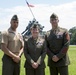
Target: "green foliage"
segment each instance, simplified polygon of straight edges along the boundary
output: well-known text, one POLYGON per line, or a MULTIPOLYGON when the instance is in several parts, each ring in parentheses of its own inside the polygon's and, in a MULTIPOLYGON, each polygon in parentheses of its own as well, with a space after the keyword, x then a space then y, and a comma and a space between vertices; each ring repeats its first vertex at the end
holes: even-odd
POLYGON ((72 35, 71 42, 72 45, 76 45, 76 33, 75 31, 72 35))
MULTIPOLYGON (((76 70, 75 72, 76 64, 76 46, 71 46, 70 45, 69 50, 68 52, 71 64, 69 66, 69 75, 76 75, 76 70)), ((20 75, 25 75, 25 69, 24 68, 25 58, 23 54, 21 58, 22 59, 21 62, 21 71, 20 75)), ((2 61, 1 61, 3 54, 3 53, 0 49, 0 75, 2 75, 2 61)), ((46 65, 45 72, 46 74, 44 75, 51 75, 49 73, 49 69, 47 65, 47 57, 48 59, 47 54, 45 60, 46 65)))
POLYGON ((69 31, 71 33, 72 33, 76 32, 76 27, 72 27, 69 31))
POLYGON ((76 27, 74 27, 70 29, 69 32, 71 37, 70 44, 72 45, 76 45, 76 27))

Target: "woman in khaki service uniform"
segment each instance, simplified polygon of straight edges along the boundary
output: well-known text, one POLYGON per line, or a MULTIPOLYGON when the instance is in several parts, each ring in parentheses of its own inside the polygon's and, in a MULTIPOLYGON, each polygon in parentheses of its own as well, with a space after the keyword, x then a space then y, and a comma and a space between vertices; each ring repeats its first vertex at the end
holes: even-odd
POLYGON ((44 39, 40 37, 39 36, 39 27, 37 23, 35 23, 31 28, 31 33, 32 35, 29 39, 25 40, 24 45, 24 54, 26 59, 25 64, 25 65, 24 68, 25 66, 26 75, 45 75, 45 66, 44 59, 46 55, 46 44, 44 39))
POLYGON ((2 32, 2 37, 1 46, 2 50, 4 53, 4 55, 2 59, 3 64, 2 69, 2 75, 20 75, 20 58, 23 51, 23 41, 22 37, 18 32, 17 34, 16 30, 18 26, 18 21, 19 23, 17 15, 14 15, 11 20, 10 24, 11 24, 10 28, 6 31, 2 32))

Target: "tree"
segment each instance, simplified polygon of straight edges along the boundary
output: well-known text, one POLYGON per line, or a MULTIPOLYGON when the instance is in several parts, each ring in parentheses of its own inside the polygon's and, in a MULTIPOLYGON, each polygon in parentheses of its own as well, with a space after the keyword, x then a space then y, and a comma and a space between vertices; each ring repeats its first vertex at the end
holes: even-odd
POLYGON ((76 45, 76 27, 74 27, 70 29, 69 32, 71 34, 71 38, 70 43, 72 45, 76 45))

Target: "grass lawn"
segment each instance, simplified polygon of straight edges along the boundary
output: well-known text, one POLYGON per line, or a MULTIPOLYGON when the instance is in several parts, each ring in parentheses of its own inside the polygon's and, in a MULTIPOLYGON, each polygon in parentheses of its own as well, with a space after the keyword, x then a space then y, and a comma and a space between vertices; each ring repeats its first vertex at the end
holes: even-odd
MULTIPOLYGON (((69 66, 69 75, 76 75, 76 69, 75 71, 76 67, 76 46, 70 46, 69 49, 68 53, 69 55, 71 64, 69 66)), ((24 63, 25 61, 24 55, 20 58, 22 59, 21 62, 21 71, 20 75, 25 75, 24 63)), ((2 59, 1 61, 3 54, 3 53, 0 49, 0 75, 2 75, 2 59)), ((46 75, 51 75, 49 73, 49 69, 47 65, 47 55, 45 59, 46 65, 45 71, 46 75)))

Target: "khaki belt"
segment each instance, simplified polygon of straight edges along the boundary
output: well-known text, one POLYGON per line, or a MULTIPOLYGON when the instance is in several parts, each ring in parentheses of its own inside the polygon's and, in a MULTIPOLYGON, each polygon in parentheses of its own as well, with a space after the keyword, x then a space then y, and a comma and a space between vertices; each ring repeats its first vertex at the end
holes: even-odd
POLYGON ((12 52, 16 55, 19 55, 19 52, 12 52))

